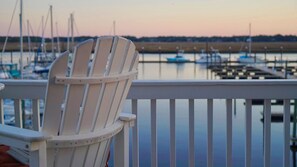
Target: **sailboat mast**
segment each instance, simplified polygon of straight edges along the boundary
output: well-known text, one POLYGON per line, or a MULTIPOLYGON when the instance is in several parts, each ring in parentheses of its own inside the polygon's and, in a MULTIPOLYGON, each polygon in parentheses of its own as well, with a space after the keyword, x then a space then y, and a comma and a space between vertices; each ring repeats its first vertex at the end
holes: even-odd
POLYGON ((20 0, 20 13, 19 18, 20 16, 19 20, 20 18, 20 67, 21 79, 23 79, 23 70, 22 72, 23 66, 23 36, 22 27, 23 13, 22 15, 23 11, 23 0, 20 0))
POLYGON ((70 18, 68 18, 68 27, 67 40, 67 49, 69 52, 70 48, 70 18))
POLYGON ((71 33, 71 49, 73 52, 74 40, 74 26, 73 28, 74 24, 73 26, 74 22, 74 17, 72 12, 70 18, 71 33))
POLYGON ((117 22, 113 21, 113 27, 114 33, 113 33, 115 37, 116 33, 116 23, 117 22))
POLYGON ((61 53, 60 46, 59 35, 58 28, 58 24, 56 21, 56 26, 57 40, 57 45, 58 53, 60 54, 61 53))
POLYGON ((52 5, 50 5, 50 10, 51 24, 51 39, 52 53, 52 58, 54 58, 55 57, 54 52, 54 44, 53 29, 53 18, 52 5))
POLYGON ((28 38, 28 50, 30 54, 31 52, 31 46, 30 33, 30 25, 29 20, 27 20, 27 24, 28 38))
POLYGON ((249 55, 251 55, 251 51, 252 47, 251 45, 252 41, 251 32, 251 22, 249 25, 249 55))
POLYGON ((44 44, 45 46, 44 39, 44 16, 42 16, 42 38, 41 45, 42 53, 45 53, 45 47, 44 44))

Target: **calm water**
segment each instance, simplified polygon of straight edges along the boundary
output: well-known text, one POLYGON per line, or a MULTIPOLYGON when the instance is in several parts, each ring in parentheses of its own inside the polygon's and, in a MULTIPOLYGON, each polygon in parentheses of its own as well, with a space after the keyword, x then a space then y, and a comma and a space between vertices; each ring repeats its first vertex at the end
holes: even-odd
MULTIPOLYGON (((159 79, 163 80, 170 79, 220 79, 214 75, 211 71, 207 70, 205 65, 190 63, 179 64, 171 63, 140 63, 138 70, 139 70, 138 79, 159 79)), ((267 54, 266 57, 267 59, 272 61, 276 59, 277 60, 291 60, 297 60, 297 52, 292 54, 283 54, 281 57, 281 54, 267 54)), ((140 54, 140 60, 149 61, 159 61, 159 54, 143 54, 145 55, 140 54)), ((174 57, 176 54, 161 54, 161 60, 166 61, 166 57, 174 57)), ((185 57, 191 60, 194 60, 194 54, 185 54, 185 57)), ((231 60, 236 60, 239 56, 239 54, 231 54, 231 60)), ((257 57, 263 59, 265 58, 265 54, 257 54, 257 57)), ((223 57, 229 58, 229 54, 221 54, 222 58, 223 57)), ((293 63, 289 66, 297 66, 297 63, 293 63)), ((274 66, 274 63, 269 63, 268 66, 274 66)), ((278 65, 285 65, 285 63, 281 64, 275 64, 278 65)), ((196 58, 200 57, 197 53, 196 58)))
MULTIPOLYGON (((226 118, 225 101, 218 99, 214 101, 214 166, 224 166, 225 162, 226 150, 225 144, 226 142, 226 118)), ((196 166, 206 166, 207 134, 207 117, 206 100, 195 100, 195 152, 196 166)), ((177 166, 187 166, 188 150, 188 120, 189 118, 187 102, 186 100, 177 100, 176 105, 176 126, 177 166)), ((169 150, 170 146, 169 139, 169 100, 159 100, 157 109, 158 143, 158 150, 159 166, 169 166, 169 150)), ((244 145, 245 139, 244 124, 245 116, 243 100, 237 100, 235 110, 233 110, 233 160, 234 166, 244 166, 244 145)), ((140 140, 140 166, 150 166, 150 145, 150 108, 149 101, 143 99, 139 104, 139 111, 138 115, 140 140)), ((263 106, 254 106, 253 108, 252 133, 253 131, 252 143, 253 161, 252 166, 263 166, 263 124, 261 121, 262 115, 260 114, 263 110, 263 106)), ((278 167, 282 165, 282 150, 283 144, 282 131, 283 127, 282 123, 272 123, 272 146, 271 150, 272 154, 272 166, 278 167)), ((273 106, 272 111, 279 111, 282 109, 278 106, 273 106)), ((124 110, 130 111, 129 106, 124 110)))
MULTIPOLYGON (((138 68, 139 70, 138 79, 163 79, 161 80, 168 79, 219 79, 212 74, 206 69, 205 65, 201 65, 192 63, 179 64, 171 63, 140 63, 138 68)), ((140 54, 140 60, 149 61, 158 61, 160 55, 161 60, 167 61, 166 60, 167 57, 174 57, 176 54, 140 54)), ((283 54, 283 55, 275 53, 276 54, 267 54, 266 57, 269 60, 297 60, 297 53, 287 54, 283 54)), ((0 59, 1 60, 6 63, 11 62, 18 63, 19 65, 20 60, 20 56, 19 52, 5 52, 0 59)), ((25 52, 23 55, 23 66, 27 65, 30 61, 33 61, 34 57, 34 53, 25 52)), ((221 54, 222 57, 231 58, 231 60, 236 60, 240 55, 234 53, 230 55, 228 54, 221 54)), ((191 60, 195 60, 195 55, 197 59, 200 54, 193 55, 195 54, 184 54, 186 58, 191 60)), ((265 54, 257 54, 257 57, 263 59, 265 58, 265 54)), ((267 65, 274 66, 274 62, 267 65)), ((293 65, 297 66, 296 62, 295 64, 290 64, 292 67, 293 65)), ((285 65, 284 63, 281 65, 285 65)))
MULTIPOLYGON (((159 79, 163 80, 170 79, 220 79, 202 65, 191 63, 182 64, 152 63, 140 63, 138 68, 139 72, 138 79, 159 79)), ((188 121, 189 117, 187 100, 176 100, 176 151, 177 167, 188 166, 188 121)), ((215 99, 214 104, 214 167, 225 166, 226 138, 226 119, 225 100, 215 99)), ((206 166, 207 142, 207 109, 206 100, 195 100, 195 156, 196 166, 202 167, 206 166)), ((170 146, 169 139, 169 100, 157 100, 157 122, 158 160, 159 166, 163 167, 169 166, 169 150, 170 146)), ((244 146, 245 140, 244 121, 245 123, 244 100, 238 99, 233 106, 233 164, 235 167, 244 166, 244 146)), ((150 154, 151 148, 150 133, 150 105, 149 100, 140 100, 138 110, 139 133, 140 163, 140 167, 149 167, 151 161, 150 154)), ((263 106, 253 106, 252 111, 252 166, 258 167, 263 166, 263 123, 261 122, 263 106)), ((283 124, 273 122, 271 128, 271 155, 272 153, 271 164, 274 167, 282 166, 283 148, 283 124)), ((159 54, 140 54, 140 60, 159 60, 159 54)), ((283 60, 297 60, 297 54, 283 54, 283 60)), ((280 59, 280 54, 270 54, 266 57, 271 60, 280 59)), ((131 101, 127 101, 123 112, 131 112, 131 101)), ((161 60, 166 60, 166 57, 172 57, 176 54, 165 54, 161 55, 161 60)), ((282 106, 272 106, 272 111, 282 111, 282 106)), ((10 62, 10 55, 8 52, 2 60, 10 62)), ((293 154, 291 151, 291 165, 296 164, 296 159, 293 158, 293 154)), ((187 54, 185 56, 194 61, 194 54, 187 54)), ((240 55, 236 54, 232 54, 230 58, 234 60, 240 55)), ((18 56, 13 56, 13 61, 16 62, 19 60, 18 56)), ((23 60, 26 64, 27 57, 30 56, 26 53, 23 60)), ((258 54, 257 56, 264 58, 264 54, 258 54)), ((229 54, 222 54, 223 57, 229 57, 229 54)))

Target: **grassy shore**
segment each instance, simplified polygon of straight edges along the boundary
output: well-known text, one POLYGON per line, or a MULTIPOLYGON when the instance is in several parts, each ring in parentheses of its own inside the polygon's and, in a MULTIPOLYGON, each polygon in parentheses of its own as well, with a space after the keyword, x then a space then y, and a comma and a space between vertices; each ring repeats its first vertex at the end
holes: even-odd
MULTIPOLYGON (((246 43, 234 42, 211 42, 207 43, 197 42, 174 42, 170 43, 135 43, 137 48, 139 52, 145 51, 143 52, 156 53, 161 52, 170 53, 175 52, 179 49, 183 49, 186 52, 200 52, 203 48, 205 51, 209 50, 210 52, 211 48, 217 49, 222 53, 227 53, 231 52, 233 53, 237 53, 241 51, 245 52, 248 48, 248 44, 246 43)), ((269 52, 278 53, 284 51, 282 52, 293 53, 297 53, 297 42, 269 42, 271 43, 263 42, 258 42, 256 43, 252 43, 252 52, 259 53, 264 53, 265 51, 265 47, 267 48, 266 51, 269 52), (280 48, 282 47, 283 49, 280 48)))
MULTIPOLYGON (((135 42, 136 47, 139 52, 152 53, 175 53, 179 49, 183 49, 186 53, 199 52, 203 49, 207 51, 211 51, 211 48, 218 49, 222 53, 227 53, 231 52, 233 53, 237 53, 241 51, 247 51, 248 43, 236 42, 207 42, 209 43, 203 42, 165 42, 135 42)), ((252 42, 252 52, 259 53, 263 53, 267 50, 267 53, 278 53, 282 52, 287 53, 297 53, 297 42, 252 42), (267 48, 265 51, 265 47, 267 48)), ((15 51, 19 51, 19 43, 8 43, 6 47, 6 52, 15 51)), ((67 50, 67 43, 61 43, 60 47, 62 51, 67 50)), ((48 51, 51 51, 51 45, 50 43, 46 45, 48 51)), ((28 50, 28 47, 27 43, 24 43, 24 51, 28 50)), ((31 46, 37 48, 38 44, 36 43, 32 43, 31 46)), ((2 52, 3 43, 0 43, 0 48, 2 52)))

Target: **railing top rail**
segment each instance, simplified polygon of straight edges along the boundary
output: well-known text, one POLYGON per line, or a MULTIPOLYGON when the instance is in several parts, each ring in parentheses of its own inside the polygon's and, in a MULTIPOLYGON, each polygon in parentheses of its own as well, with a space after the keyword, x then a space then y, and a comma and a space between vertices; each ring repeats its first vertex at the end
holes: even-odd
POLYGON ((297 98, 297 80, 137 80, 134 81, 129 93, 128 98, 135 99, 209 99, 226 99, 231 98, 254 99, 293 99, 297 98))
POLYGON ((0 80, 0 82, 4 84, 5 86, 5 88, 1 91, 0 92, 0 97, 3 98, 22 99, 27 99, 25 98, 32 99, 43 99, 45 96, 47 81, 48 80, 0 80))
MULTIPOLYGON (((297 80, 292 80, 135 80, 132 84, 128 97, 131 99, 209 99, 221 99, 235 98, 252 99, 297 99, 297 80)), ((0 82, 5 84, 5 89, 0 92, 0 98, 17 98, 40 99, 44 98, 47 80, 0 80, 0 82)))
POLYGON ((279 80, 273 79, 269 79, 265 80, 137 80, 133 81, 133 85, 136 86, 142 85, 141 86, 147 85, 152 86, 176 86, 180 85, 185 86, 191 85, 200 86, 210 86, 227 85, 246 86, 250 86, 257 85, 255 86, 268 85, 285 85, 283 86, 290 85, 297 85, 297 79, 289 79, 291 80, 285 79, 277 79, 279 80))

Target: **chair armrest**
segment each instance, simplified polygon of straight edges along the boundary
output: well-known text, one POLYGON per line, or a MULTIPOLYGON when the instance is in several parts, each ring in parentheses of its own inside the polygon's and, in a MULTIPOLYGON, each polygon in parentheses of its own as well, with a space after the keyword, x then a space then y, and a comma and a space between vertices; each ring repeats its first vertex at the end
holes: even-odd
POLYGON ((6 137, 10 138, 27 142, 37 142, 46 140, 50 138, 50 136, 48 136, 41 132, 25 129, 20 128, 6 125, 0 125, 0 136, 6 137))
POLYGON ((120 113, 119 118, 120 120, 124 122, 129 123, 129 127, 133 127, 135 123, 136 117, 136 115, 127 113, 120 113))
POLYGON ((0 125, 0 143, 9 146, 29 151, 34 151, 38 150, 43 149, 43 153, 44 152, 46 140, 50 138, 50 136, 45 135, 41 132, 33 131, 34 130, 23 129, 16 127, 9 126, 5 125, 0 125))

